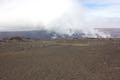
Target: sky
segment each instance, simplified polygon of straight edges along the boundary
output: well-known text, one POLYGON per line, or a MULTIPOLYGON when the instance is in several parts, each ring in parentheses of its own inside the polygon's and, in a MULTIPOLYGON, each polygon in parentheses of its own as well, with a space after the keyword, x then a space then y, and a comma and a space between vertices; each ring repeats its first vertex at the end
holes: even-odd
POLYGON ((36 29, 40 29, 43 27, 50 29, 60 29, 61 31, 69 28, 76 29, 96 28, 120 28, 120 0, 0 0, 0 31, 11 30, 23 30, 27 29, 29 30, 36 29), (65 27, 60 27, 63 26, 65 27))

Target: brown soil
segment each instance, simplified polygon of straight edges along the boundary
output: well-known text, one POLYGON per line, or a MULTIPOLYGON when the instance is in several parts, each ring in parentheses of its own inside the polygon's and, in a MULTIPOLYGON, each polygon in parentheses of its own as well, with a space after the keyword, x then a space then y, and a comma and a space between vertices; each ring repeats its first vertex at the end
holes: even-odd
POLYGON ((118 39, 112 40, 106 39, 98 39, 100 40, 94 39, 88 39, 84 40, 63 40, 45 41, 37 40, 25 41, 19 42, 21 41, 16 41, 0 42, 0 80, 120 80, 120 40, 118 39))

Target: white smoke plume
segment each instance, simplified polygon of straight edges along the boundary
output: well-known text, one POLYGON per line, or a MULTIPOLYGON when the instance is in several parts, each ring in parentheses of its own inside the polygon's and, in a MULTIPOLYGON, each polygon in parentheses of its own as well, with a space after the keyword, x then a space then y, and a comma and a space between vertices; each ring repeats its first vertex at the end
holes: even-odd
MULTIPOLYGON (((111 37, 110 34, 99 31, 92 26, 89 25, 89 22, 87 22, 87 19, 85 15, 84 17, 85 11, 86 13, 85 9, 83 9, 79 4, 78 5, 76 1, 72 6, 70 10, 70 11, 67 12, 62 16, 58 19, 57 19, 51 23, 46 26, 50 26, 50 30, 52 30, 58 33, 62 34, 66 34, 70 36, 72 36, 74 33, 79 32, 77 33, 82 33, 85 35, 81 37, 96 38, 109 38, 111 37)), ((48 30, 48 27, 47 28, 48 30)))
POLYGON ((99 37, 106 38, 110 37, 110 35, 106 33, 96 30, 94 26, 90 25, 88 17, 85 15, 87 12, 87 10, 81 6, 79 2, 77 2, 81 0, 21 0, 11 0, 10 4, 8 0, 4 0, 8 3, 6 3, 2 0, 6 5, 5 5, 1 7, 0 5, 0 12, 1 10, 0 17, 0 25, 5 25, 6 28, 0 27, 0 29, 8 29, 11 27, 7 27, 13 25, 15 26, 13 30, 17 30, 22 29, 24 30, 29 29, 27 30, 36 29, 44 29, 48 31, 52 31, 61 34, 63 34, 71 36, 75 33, 77 32, 80 33, 84 33, 84 36, 82 37, 90 37, 97 38, 99 37), (16 27, 20 25, 26 25, 22 28, 18 27, 16 27), (39 26, 37 25, 44 25, 43 27, 39 26), (30 27, 27 27, 25 29, 25 26, 28 26, 30 27), (32 24, 29 26, 29 23, 32 24), (13 3, 11 2, 13 1, 13 3))

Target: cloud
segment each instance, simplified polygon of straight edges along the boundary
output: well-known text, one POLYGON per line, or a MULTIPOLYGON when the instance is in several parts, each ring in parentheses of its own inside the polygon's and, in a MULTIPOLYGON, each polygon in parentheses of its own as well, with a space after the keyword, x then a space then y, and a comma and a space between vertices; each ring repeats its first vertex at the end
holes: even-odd
POLYGON ((83 6, 87 9, 86 12, 87 10, 86 15, 86 16, 88 20, 88 23, 93 25, 95 27, 111 27, 115 28, 113 27, 119 27, 120 29, 120 0, 88 0, 90 1, 85 0, 84 2, 83 0, 83 3, 87 4, 83 6))
POLYGON ((120 27, 120 0, 9 0, 0 0, 0 30, 18 30, 22 29, 26 30, 29 28, 33 29, 37 29, 39 24, 42 25, 48 25, 44 27, 51 30, 52 29, 59 29, 59 32, 69 32, 69 29, 77 30, 82 29, 82 30, 99 27, 120 27), (23 28, 21 28, 17 25, 21 25, 25 27, 23 28), (13 26, 14 24, 14 28, 9 26, 13 26), (30 26, 31 25, 33 26, 30 26))
POLYGON ((47 24, 48 23, 60 16, 68 9, 71 4, 70 5, 70 1, 66 0, 13 0, 10 2, 6 1, 2 3, 4 3, 4 5, 1 5, 0 8, 0 23, 2 24, 6 24, 7 22, 7 24, 11 23, 9 24, 16 23, 14 24, 21 22, 21 21, 24 22, 30 22, 34 24, 41 23, 47 24))

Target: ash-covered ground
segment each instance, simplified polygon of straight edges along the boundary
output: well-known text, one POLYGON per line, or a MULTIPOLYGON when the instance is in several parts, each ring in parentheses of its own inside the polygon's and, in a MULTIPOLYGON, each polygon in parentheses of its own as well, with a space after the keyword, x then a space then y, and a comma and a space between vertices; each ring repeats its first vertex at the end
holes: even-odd
POLYGON ((12 40, 2 41, 0 43, 0 80, 120 80, 120 39, 79 39, 67 40, 63 39, 57 40, 34 40, 10 39, 12 40))

